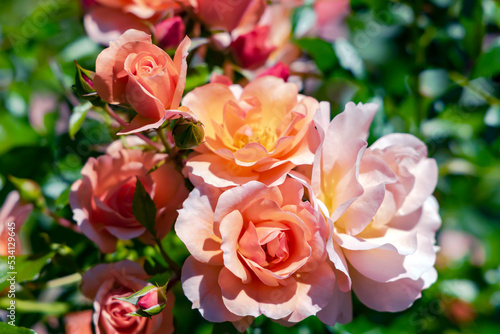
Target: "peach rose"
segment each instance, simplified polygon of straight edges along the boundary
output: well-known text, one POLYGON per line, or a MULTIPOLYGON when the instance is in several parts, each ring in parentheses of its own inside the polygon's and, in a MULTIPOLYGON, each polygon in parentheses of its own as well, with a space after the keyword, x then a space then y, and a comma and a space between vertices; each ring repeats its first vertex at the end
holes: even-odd
MULTIPOLYGON (((336 116, 327 129, 324 141, 316 155, 312 170, 312 188, 320 207, 329 219, 331 234, 327 247, 330 259, 335 265, 339 287, 344 296, 338 298, 350 299, 350 288, 364 304, 376 310, 394 312, 406 309, 420 296, 422 291, 435 281, 436 273, 433 267, 436 255, 435 234, 440 224, 437 203, 432 196, 437 180, 437 168, 435 160, 427 158, 426 145, 413 136, 405 134, 393 134, 382 137, 368 149, 366 141, 369 127, 377 108, 374 104, 358 105, 348 103, 344 112, 336 116)), ((323 318, 325 314, 319 314, 320 319, 331 324, 323 318)), ((332 307, 338 302, 331 300, 332 307)))
POLYGON ((205 142, 196 149, 197 153, 188 158, 187 167, 190 179, 195 185, 205 182, 217 187, 229 187, 255 180, 270 185, 275 185, 283 182, 287 172, 297 165, 311 164, 316 150, 320 142, 320 134, 316 128, 314 118, 319 106, 319 102, 312 98, 299 95, 297 86, 272 76, 266 76, 250 82, 245 88, 235 85, 229 87, 223 84, 211 83, 195 89, 186 95, 182 104, 190 109, 204 125, 205 133, 205 142))
POLYGON ((96 42, 105 45, 117 39, 126 31, 130 29, 136 29, 148 33, 152 32, 150 26, 155 24, 158 20, 162 18, 167 11, 172 10, 178 12, 180 8, 179 3, 182 1, 168 0, 103 0, 87 1, 83 0, 82 3, 85 13, 84 20, 84 27, 89 37, 96 42))
POLYGON ((225 30, 229 32, 238 27, 252 27, 258 22, 266 7, 266 0, 214 0, 190 0, 194 11, 200 20, 213 30, 225 30))
POLYGON ((195 188, 185 202, 175 226, 176 232, 191 254, 184 264, 182 272, 182 286, 185 294, 193 303, 193 308, 198 308, 205 319, 212 322, 233 321, 239 330, 244 330, 252 320, 262 314, 285 323, 296 323, 320 311, 332 296, 335 288, 335 276, 332 269, 326 261, 327 226, 324 217, 307 202, 302 202, 303 186, 295 180, 287 179, 283 184, 273 187, 254 181, 225 191, 219 196, 221 190, 207 185, 195 188))
POLYGON ((128 134, 160 127, 166 119, 176 117, 181 113, 178 109, 184 90, 186 80, 187 62, 186 64, 187 51, 190 45, 190 39, 187 37, 182 41, 177 50, 173 61, 163 50, 151 43, 151 36, 143 32, 131 29, 127 31, 108 47, 99 54, 96 61, 96 75, 94 79, 94 86, 100 97, 110 104, 128 104, 139 114, 118 134, 128 134))
POLYGON ((146 281, 149 277, 140 265, 134 262, 127 260, 109 264, 99 264, 83 274, 81 289, 83 294, 94 301, 94 313, 92 318, 96 334, 110 334, 114 333, 127 334, 168 334, 174 331, 172 310, 174 305, 175 297, 171 291, 167 293, 167 300, 165 308, 162 312, 153 317, 149 318, 133 316, 128 316, 129 313, 136 311, 137 307, 130 303, 115 298, 120 297, 126 297, 148 285, 146 281))
POLYGON ((21 245, 19 235, 21 227, 25 222, 33 210, 33 204, 22 204, 19 193, 16 191, 11 191, 8 195, 0 209, 0 256, 12 256, 21 254, 21 245), (13 250, 14 253, 8 252, 13 250), (12 242, 10 238, 14 238, 12 242))
POLYGON ((115 144, 110 146, 107 154, 96 158, 90 158, 82 169, 83 178, 75 182, 71 187, 70 204, 73 210, 74 217, 81 229, 83 234, 96 243, 104 253, 114 252, 117 239, 129 239, 140 237, 143 242, 151 243, 151 235, 146 230, 135 218, 132 211, 132 202, 135 190, 136 178, 139 179, 151 196, 157 208, 156 231, 158 237, 162 238, 169 232, 177 216, 177 210, 188 195, 183 176, 176 170, 174 164, 168 160, 161 164, 168 156, 164 154, 157 154, 151 151, 143 151, 139 149, 124 149, 115 144), (151 169, 160 164, 157 169, 150 173, 151 169))

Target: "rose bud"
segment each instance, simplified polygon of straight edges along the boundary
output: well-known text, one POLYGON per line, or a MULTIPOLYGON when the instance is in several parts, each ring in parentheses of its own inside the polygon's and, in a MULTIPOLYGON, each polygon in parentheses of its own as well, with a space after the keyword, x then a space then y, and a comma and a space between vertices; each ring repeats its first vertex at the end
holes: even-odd
POLYGON ((158 45, 164 49, 172 49, 178 46, 184 37, 185 35, 185 25, 180 16, 176 16, 165 20, 158 24, 155 28, 155 36, 158 45))
POLYGON ((78 64, 75 59, 76 72, 75 79, 75 84, 73 87, 78 96, 89 101, 94 105, 99 106, 104 106, 105 102, 99 97, 95 90, 93 81, 95 76, 95 72, 85 69, 78 64))
POLYGON ((145 295, 140 298, 137 304, 142 310, 146 311, 150 309, 152 309, 158 306, 162 306, 162 310, 165 304, 166 300, 165 291, 165 286, 159 288, 158 287, 151 290, 145 295))
POLYGON ((270 68, 265 70, 265 71, 258 75, 258 77, 261 77, 269 75, 281 78, 286 82, 290 74, 290 71, 289 66, 281 62, 279 62, 270 68))
POLYGON ((268 46, 267 40, 270 30, 270 26, 260 26, 245 34, 240 35, 231 45, 233 57, 236 64, 244 68, 250 69, 254 69, 264 65, 270 54, 275 50, 275 46, 268 46))
POLYGON ((131 312, 127 315, 132 316, 150 317, 159 314, 164 308, 166 304, 167 299, 166 294, 166 285, 159 287, 151 285, 148 285, 140 290, 128 296, 124 297, 116 297, 115 299, 121 300, 130 303, 139 307, 136 311, 131 312))
POLYGON ((203 125, 201 122, 183 118, 180 118, 175 124, 172 132, 175 142, 176 146, 181 149, 192 149, 196 147, 203 141, 204 137, 204 132, 203 125))

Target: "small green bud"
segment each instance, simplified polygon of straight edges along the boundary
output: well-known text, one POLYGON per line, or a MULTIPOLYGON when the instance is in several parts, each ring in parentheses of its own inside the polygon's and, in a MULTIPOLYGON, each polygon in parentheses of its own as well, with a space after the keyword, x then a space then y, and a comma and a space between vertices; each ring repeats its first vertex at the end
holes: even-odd
POLYGON ((180 118, 175 124, 172 132, 176 146, 180 149, 192 149, 196 147, 203 141, 204 137, 204 132, 203 125, 200 121, 195 121, 183 118, 180 118))

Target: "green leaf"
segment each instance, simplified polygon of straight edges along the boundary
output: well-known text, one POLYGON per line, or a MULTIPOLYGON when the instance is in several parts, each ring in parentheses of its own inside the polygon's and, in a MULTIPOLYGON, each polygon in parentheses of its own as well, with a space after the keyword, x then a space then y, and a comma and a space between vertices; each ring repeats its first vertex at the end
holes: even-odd
POLYGON ((325 73, 332 69, 338 63, 337 57, 331 44, 321 39, 317 38, 303 38, 295 41, 296 44, 310 55, 314 61, 321 72, 325 73))
POLYGON ((154 203, 149 194, 145 189, 143 185, 137 177, 136 186, 133 199, 132 207, 133 213, 138 222, 142 225, 154 236, 156 235, 155 226, 157 209, 154 203))
POLYGON ((91 102, 87 102, 83 104, 75 107, 69 121, 69 134, 71 139, 74 139, 76 134, 80 128, 84 121, 88 111, 92 107, 92 103, 91 102))
POLYGON ((482 1, 472 0, 463 0, 463 5, 460 17, 460 22, 463 26, 465 30, 465 37, 463 41, 465 50, 470 58, 475 59, 480 54, 483 43, 483 39, 485 31, 485 26, 483 23, 483 12, 482 1))
POLYGON ((55 202, 55 205, 59 208, 61 208, 69 204, 69 195, 71 191, 71 186, 68 186, 58 197, 55 202))
POLYGON ((27 328, 14 326, 10 325, 6 323, 0 322, 0 332, 3 334, 38 334, 35 331, 27 328))
POLYGON ((147 309, 143 310, 148 316, 149 317, 159 314, 164 309, 166 305, 165 303, 161 303, 153 306, 147 309))
POLYGON ((136 311, 128 313, 127 316, 132 316, 145 317, 149 318, 151 316, 143 310, 139 309, 136 310, 136 311))
POLYGON ((134 293, 129 296, 125 297, 115 297, 115 299, 116 299, 128 302, 134 305, 136 305, 140 298, 145 295, 150 291, 155 288, 158 288, 154 285, 150 285, 146 286, 142 289, 134 293))
POLYGON ((480 55, 474 67, 472 72, 471 79, 479 77, 490 77, 496 75, 500 72, 500 62, 497 60, 500 59, 500 46, 496 46, 480 55))
POLYGON ((7 257, 0 257, 0 273, 0 291, 7 287, 10 283, 7 280, 10 276, 9 272, 15 272, 15 279, 16 283, 21 283, 26 281, 30 281, 34 280, 38 277, 45 265, 49 263, 55 254, 56 253, 52 251, 42 256, 35 258, 30 255, 23 255, 15 257, 15 263, 13 269, 10 269, 8 265, 7 257))
POLYGON ((2 155, 6 152, 15 147, 23 146, 36 145, 39 141, 40 137, 30 125, 9 113, 1 111, 0 114, 0 155, 2 155))

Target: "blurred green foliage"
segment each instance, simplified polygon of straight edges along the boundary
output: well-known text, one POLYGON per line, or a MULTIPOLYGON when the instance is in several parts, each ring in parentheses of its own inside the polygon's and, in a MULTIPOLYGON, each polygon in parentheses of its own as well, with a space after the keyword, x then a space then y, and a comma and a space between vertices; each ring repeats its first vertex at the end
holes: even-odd
MULTIPOLYGON (((304 93, 332 103, 332 115, 338 114, 347 101, 376 103, 381 106, 371 129, 370 142, 385 134, 395 132, 413 133, 427 143, 430 155, 438 161, 440 178, 435 195, 438 200, 443 223, 441 234, 451 230, 460 231, 477 241, 475 247, 485 252, 481 259, 474 259, 473 249, 466 250, 463 256, 451 260, 438 255, 439 280, 407 311, 393 314, 376 312, 355 301, 354 320, 351 324, 328 327, 312 317, 289 329, 260 317, 248 331, 254 333, 498 333, 500 326, 500 12, 500 2, 491 0, 400 0, 351 0, 352 11, 347 20, 349 37, 331 44, 318 39, 302 38, 294 41, 315 63, 320 73, 306 79, 304 93)), ((71 220, 67 189, 79 176, 79 171, 88 158, 100 154, 100 145, 113 139, 108 130, 109 120, 90 113, 72 141, 66 128, 75 103, 71 90, 75 73, 73 59, 86 68, 93 69, 95 58, 102 48, 86 38, 82 27, 79 1, 74 0, 2 0, 0 4, 0 203, 14 187, 7 177, 29 178, 40 184, 50 210, 71 220)), ((51 333, 60 333, 64 327, 62 318, 65 312, 92 308, 91 302, 83 298, 78 289, 78 275, 100 261, 147 258, 146 262, 154 281, 162 284, 169 278, 153 271, 160 265, 166 265, 151 247, 144 247, 134 240, 120 243, 115 253, 104 256, 83 236, 62 227, 44 212, 36 211, 21 232, 35 257, 19 257, 19 272, 25 280, 18 294, 17 323, 25 327, 46 325, 51 333)), ((176 286, 175 323, 179 333, 218 333, 232 330, 229 326, 207 324, 183 295, 180 286, 176 286)), ((188 256, 188 251, 172 231, 163 242, 179 264, 188 256)), ((189 71, 188 90, 206 82, 209 77, 208 68, 199 66, 189 71)), ((298 10, 294 18, 308 16, 298 10)))

